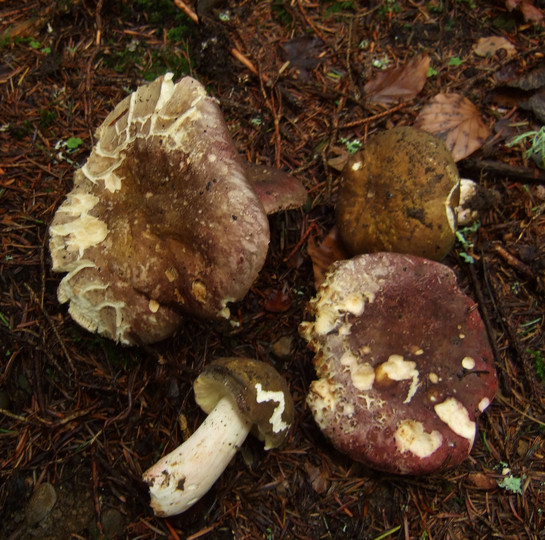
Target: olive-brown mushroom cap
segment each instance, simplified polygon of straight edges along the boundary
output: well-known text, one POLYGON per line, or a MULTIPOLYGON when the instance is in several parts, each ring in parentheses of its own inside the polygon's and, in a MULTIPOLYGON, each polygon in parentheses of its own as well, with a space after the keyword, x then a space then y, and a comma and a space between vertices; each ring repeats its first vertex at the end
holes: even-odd
POLYGON ((253 432, 259 439, 264 441, 266 449, 275 448, 281 445, 288 433, 294 417, 294 404, 285 379, 270 365, 260 361, 247 358, 230 357, 217 359, 208 365, 194 382, 195 400, 204 412, 210 413, 220 399, 227 397, 233 401, 242 416, 254 425, 253 432))
POLYGON ((69 302, 69 312, 76 321, 86 328, 126 344, 155 342, 171 335, 180 325, 184 314, 210 319, 228 317, 228 303, 242 299, 257 276, 265 260, 269 239, 268 221, 262 205, 247 179, 244 165, 235 148, 219 107, 198 81, 187 77, 174 84, 170 73, 148 85, 140 87, 116 106, 97 131, 97 141, 87 162, 75 174, 74 187, 58 210, 50 228, 50 247, 53 271, 67 273, 59 285, 58 296, 61 302, 69 302))
POLYGON ((315 353, 314 361, 318 379, 311 384, 307 402, 318 425, 337 448, 354 459, 377 469, 395 473, 425 473, 458 464, 469 455, 476 433, 476 419, 492 401, 498 386, 492 352, 475 303, 459 290, 454 272, 442 264, 414 256, 391 253, 375 253, 335 262, 308 309, 312 320, 300 324, 300 333, 315 353))
POLYGON ((351 156, 343 170, 336 208, 337 224, 342 242, 352 255, 382 251, 392 251, 417 255, 435 260, 441 260, 452 247, 455 240, 456 218, 454 210, 458 204, 459 194, 459 178, 457 168, 450 152, 441 140, 423 131, 410 127, 400 127, 378 133, 370 137, 361 150, 351 156))

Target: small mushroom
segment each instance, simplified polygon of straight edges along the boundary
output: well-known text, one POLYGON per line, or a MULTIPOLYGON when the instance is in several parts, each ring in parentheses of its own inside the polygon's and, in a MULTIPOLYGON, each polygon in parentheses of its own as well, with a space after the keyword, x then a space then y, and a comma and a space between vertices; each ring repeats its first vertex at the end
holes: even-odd
POLYGON ((207 319, 229 317, 228 303, 242 299, 258 275, 267 254, 269 239, 268 221, 262 205, 247 177, 245 166, 238 154, 216 101, 207 95, 204 87, 189 76, 174 84, 170 73, 138 89, 116 106, 97 131, 97 141, 86 164, 76 171, 73 189, 58 209, 50 228, 50 247, 53 271, 66 273, 58 288, 59 302, 69 302, 69 313, 81 326, 125 344, 151 343, 168 337, 180 326, 184 313, 207 319))
POLYGON ((246 170, 249 179, 267 214, 272 214, 281 211, 302 207, 307 200, 308 196, 307 191, 301 182, 291 175, 279 169, 257 164, 247 163, 246 170))
POLYGON ((184 512, 199 500, 211 487, 227 466, 242 444, 251 429, 257 437, 265 442, 265 449, 277 448, 285 439, 293 420, 294 410, 292 398, 285 381, 273 367, 263 362, 245 358, 221 358, 208 365, 194 382, 195 401, 208 415, 204 422, 183 444, 161 459, 143 474, 143 479, 149 486, 152 508, 157 516, 169 516, 184 512))
POLYGON ((500 200, 500 195, 496 190, 483 187, 471 179, 462 178, 460 181, 460 198, 459 205, 456 209, 457 221, 458 227, 464 227, 472 225, 479 220, 480 214, 496 206, 500 200))
POLYGON ((369 138, 362 149, 350 157, 342 173, 336 209, 336 218, 341 240, 352 255, 382 251, 392 251, 417 255, 439 261, 449 252, 455 241, 456 219, 455 209, 459 199, 459 176, 453 157, 443 142, 432 135, 412 127, 400 127, 378 133, 369 138))
POLYGON ((426 473, 457 465, 468 456, 476 436, 476 419, 488 406, 496 393, 497 381, 492 352, 476 304, 458 288, 454 271, 440 263, 415 256, 392 253, 374 253, 335 262, 307 309, 313 320, 300 323, 300 333, 315 353, 314 362, 318 378, 311 384, 307 402, 318 425, 336 448, 368 466, 388 472, 406 474, 426 473))

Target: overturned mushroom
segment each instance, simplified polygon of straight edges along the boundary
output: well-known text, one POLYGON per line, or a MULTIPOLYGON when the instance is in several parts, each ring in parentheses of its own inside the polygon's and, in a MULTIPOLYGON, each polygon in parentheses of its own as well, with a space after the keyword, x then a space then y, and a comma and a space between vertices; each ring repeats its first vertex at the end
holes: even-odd
POLYGON ((265 449, 275 448, 284 441, 293 420, 294 411, 293 402, 285 381, 273 367, 260 361, 244 358, 222 358, 208 365, 194 383, 195 401, 209 415, 188 440, 160 460, 143 474, 143 479, 149 486, 152 507, 158 516, 167 516, 182 513, 200 499, 211 487, 227 466, 242 444, 252 427, 256 436, 265 442, 265 449))
POLYGON ((336 209, 337 224, 341 240, 352 255, 381 251, 392 251, 417 255, 436 260, 442 259, 452 247, 455 241, 456 219, 455 211, 459 197, 459 178, 457 168, 450 152, 441 140, 423 131, 410 127, 401 127, 381 132, 369 138, 362 149, 350 157, 343 170, 336 209))
MULTIPOLYGON (((69 302, 69 311, 74 320, 87 329, 127 344, 155 342, 171 335, 179 326, 185 313, 209 319, 229 317, 228 303, 242 299, 261 270, 268 249, 269 229, 265 211, 248 178, 247 168, 238 155, 216 101, 207 95, 203 86, 189 76, 174 84, 170 73, 148 85, 140 87, 116 106, 97 131, 97 142, 84 166, 75 173, 74 187, 58 210, 50 227, 50 247, 53 271, 67 273, 59 285, 58 296, 61 303, 69 302)), ((301 200, 301 185, 292 177, 293 183, 284 181, 285 186, 294 187, 296 200, 301 200)), ((272 211, 290 206, 288 199, 270 207, 272 211)))
POLYGON ((318 379, 311 384, 307 402, 318 425, 335 446, 355 459, 377 469, 395 473, 424 473, 459 464, 469 455, 476 433, 476 419, 489 405, 498 387, 490 346, 476 304, 458 289, 454 272, 442 264, 414 256, 391 253, 374 253, 335 263, 308 308, 312 321, 300 323, 300 333, 315 353, 314 361, 318 379))

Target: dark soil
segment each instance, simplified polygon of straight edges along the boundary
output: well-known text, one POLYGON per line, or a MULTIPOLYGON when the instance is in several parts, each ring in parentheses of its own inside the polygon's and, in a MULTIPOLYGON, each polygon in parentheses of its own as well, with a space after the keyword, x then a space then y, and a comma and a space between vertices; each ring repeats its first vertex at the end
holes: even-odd
POLYGON ((512 136, 544 125, 527 105, 528 98, 545 87, 506 91, 506 84, 544 64, 545 27, 526 23, 518 10, 508 13, 502 1, 451 1, 197 2, 198 25, 170 1, 129 0, 7 0, 0 3, 0 228, 0 538, 296 538, 545 539, 545 277, 545 176, 518 146, 505 145, 512 136), (338 172, 327 164, 351 141, 394 126, 412 124, 424 104, 439 92, 460 92, 479 108, 492 133, 483 147, 457 164, 462 174, 499 193, 500 202, 481 209, 480 227, 465 234, 444 262, 456 271, 462 289, 477 301, 494 351, 500 386, 496 399, 479 420, 479 432, 471 456, 459 467, 429 476, 403 477, 372 471, 336 452, 321 434, 304 402, 313 373, 312 356, 296 332, 308 299, 313 295, 312 264, 306 248, 310 236, 324 237, 332 226, 338 172), (72 185, 73 171, 87 160, 96 127, 129 91, 167 71, 198 78, 218 100, 240 151, 250 161, 278 166, 300 177, 311 195, 304 209, 272 215, 270 253, 259 278, 243 302, 231 309, 242 324, 235 330, 190 320, 174 337, 151 348, 125 348, 80 329, 57 300, 56 289, 61 277, 50 272, 47 225, 72 185), (266 452, 252 436, 209 493, 185 514, 168 519, 154 518, 140 473, 184 439, 177 418, 183 412, 191 433, 205 417, 193 400, 192 382, 211 358, 240 354, 271 362, 288 380, 296 405, 296 422, 284 447, 266 452), (390 65, 402 65, 411 55, 428 52, 435 72, 418 96, 402 106, 376 108, 367 101, 362 87, 377 71, 372 61, 388 58, 390 65), (46 481, 54 486, 58 501, 45 518, 34 524, 27 516, 32 492, 46 481), (471 50, 477 39, 493 35, 506 37, 516 48, 516 56, 476 57, 471 50), (278 354, 278 340, 288 337, 288 353, 278 354), (283 291, 281 311, 271 299, 283 291), (241 63, 231 52, 234 48, 249 61, 241 63))

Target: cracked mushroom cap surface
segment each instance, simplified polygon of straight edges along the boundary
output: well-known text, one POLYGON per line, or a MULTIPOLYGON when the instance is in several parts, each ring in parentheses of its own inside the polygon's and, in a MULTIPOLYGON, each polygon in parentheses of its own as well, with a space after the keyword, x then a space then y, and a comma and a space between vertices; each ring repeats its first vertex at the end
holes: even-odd
POLYGON ((456 220, 455 210, 459 200, 459 177, 456 165, 450 151, 440 139, 421 130, 411 127, 398 127, 372 135, 365 143, 362 149, 350 157, 342 172, 336 210, 336 219, 341 240, 352 255, 384 251, 414 254, 434 260, 440 260, 449 252, 455 242, 456 220))
POLYGON ((58 297, 61 303, 69 302, 69 313, 81 326, 125 344, 151 343, 168 337, 180 326, 184 313, 207 319, 229 317, 228 303, 243 299, 265 261, 269 239, 268 221, 262 205, 251 186, 217 103, 196 80, 186 76, 175 84, 170 73, 138 89, 118 104, 97 130, 97 140, 87 161, 75 174, 74 187, 58 209, 50 228, 50 248, 53 271, 66 273, 58 288, 58 297))
POLYGON ((195 400, 204 412, 210 413, 220 399, 227 397, 234 403, 242 416, 253 424, 252 433, 264 442, 266 449, 277 448, 285 440, 294 418, 294 407, 293 400, 286 382, 274 367, 264 362, 248 358, 228 357, 218 359, 209 364, 197 378, 194 383, 195 400))
POLYGON ((307 402, 318 425, 334 446, 354 459, 376 469, 399 474, 422 474, 457 465, 469 455, 476 435, 476 420, 492 401, 498 387, 492 352, 476 304, 459 289, 454 272, 442 264, 415 256, 390 253, 374 253, 333 264, 324 282, 307 308, 311 319, 300 324, 300 333, 315 353, 314 362, 318 379, 311 383, 307 402))

